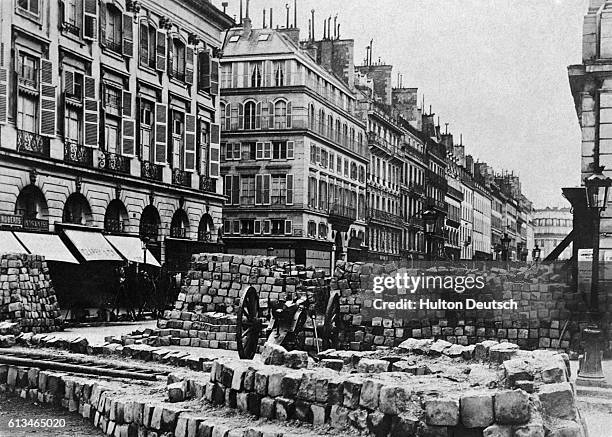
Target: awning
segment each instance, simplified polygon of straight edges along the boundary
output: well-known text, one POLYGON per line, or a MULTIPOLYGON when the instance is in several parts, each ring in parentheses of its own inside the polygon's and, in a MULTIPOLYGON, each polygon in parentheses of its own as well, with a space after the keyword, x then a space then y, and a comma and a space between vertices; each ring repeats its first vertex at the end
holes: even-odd
MULTIPOLYGON (((139 263, 144 263, 144 252, 141 241, 138 237, 120 236, 109 236, 111 235, 105 237, 118 252, 129 261, 139 263)), ((159 263, 148 249, 146 251, 146 264, 157 267, 161 267, 159 263)))
POLYGON ((19 242, 12 232, 8 231, 0 231, 0 253, 10 253, 27 254, 28 252, 19 242))
POLYGON ((123 259, 110 244, 100 232, 89 232, 69 229, 65 229, 64 232, 67 237, 86 261, 123 261, 123 259))
POLYGON ((58 235, 52 234, 26 233, 24 232, 15 232, 15 235, 31 254, 44 256, 47 261, 57 261, 78 264, 79 263, 60 239, 58 235))

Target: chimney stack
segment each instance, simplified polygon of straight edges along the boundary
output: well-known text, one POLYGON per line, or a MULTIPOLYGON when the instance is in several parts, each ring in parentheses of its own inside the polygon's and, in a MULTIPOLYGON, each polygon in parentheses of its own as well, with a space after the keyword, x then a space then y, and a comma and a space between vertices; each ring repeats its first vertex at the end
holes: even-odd
POLYGON ((338 15, 336 14, 334 18, 334 39, 337 39, 337 21, 338 15))
POLYGON ((273 8, 270 8, 270 29, 273 29, 273 8))
POLYGON ((312 28, 312 32, 310 36, 311 41, 314 41, 315 39, 315 9, 311 9, 311 16, 312 28))
POLYGON ((323 35, 323 39, 325 40, 327 36, 327 26, 326 22, 327 24, 327 19, 325 19, 323 23, 323 28, 324 32, 323 35))
POLYGON ((238 23, 242 24, 243 18, 243 0, 240 0, 240 22, 238 23))
POLYGON ((337 34, 339 40, 340 38, 340 23, 338 23, 337 28, 337 34))
POLYGON ((263 12, 263 28, 265 29, 267 25, 266 20, 266 10, 264 7, 263 12))
POLYGON ((297 28, 297 0, 294 0, 294 28, 297 28))
POLYGON ((245 17, 246 19, 250 19, 249 12, 249 6, 250 0, 246 0, 246 12, 245 17))
POLYGON ((290 27, 290 7, 288 3, 285 4, 286 12, 286 28, 289 29, 290 27))

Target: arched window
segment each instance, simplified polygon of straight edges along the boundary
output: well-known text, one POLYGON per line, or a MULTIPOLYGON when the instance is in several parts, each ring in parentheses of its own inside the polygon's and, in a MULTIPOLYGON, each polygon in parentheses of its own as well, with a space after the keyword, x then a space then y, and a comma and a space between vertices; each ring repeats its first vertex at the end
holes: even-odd
POLYGON ((341 144, 342 139, 341 138, 341 124, 340 120, 336 120, 335 127, 335 139, 338 144, 341 144))
POLYGON ((313 221, 309 221, 308 224, 308 236, 311 237, 316 237, 317 231, 317 226, 315 222, 313 221))
POLYGON ((363 183, 365 182, 366 173, 365 168, 364 166, 360 166, 359 169, 359 181, 363 183))
POLYGON ((287 102, 283 100, 278 100, 274 105, 274 129, 287 129, 287 102))
POLYGON ((125 206, 122 201, 118 199, 114 199, 109 204, 106 210, 104 221, 104 228, 106 232, 112 233, 116 233, 116 234, 125 232, 129 217, 125 206))
POLYGON ((231 104, 229 103, 223 103, 222 101, 221 105, 223 120, 223 128, 226 132, 231 130, 231 104))
POLYGON ((202 216, 199 224, 198 231, 198 240, 206 242, 213 241, 215 235, 214 230, 214 223, 212 217, 207 213, 202 216))
POLYGON ((331 139, 333 139, 333 135, 334 123, 333 116, 330 114, 328 117, 328 122, 327 129, 328 129, 327 133, 327 137, 331 139))
POLYGON ((184 42, 178 38, 174 38, 172 41, 171 69, 170 74, 174 77, 182 81, 185 81, 186 48, 184 42))
POLYGON ((346 145, 348 141, 348 127, 346 123, 344 123, 343 126, 342 135, 341 144, 346 145))
POLYGON ((174 214, 171 223, 170 236, 174 238, 187 238, 187 234, 189 226, 188 218, 186 212, 182 209, 178 209, 174 214))
POLYGON ((64 207, 63 214, 63 222, 67 223, 85 225, 91 224, 92 218, 91 209, 87 200, 81 193, 73 193, 68 198, 64 207))
POLYGON ((320 109, 319 112, 319 133, 323 135, 325 135, 325 111, 322 109, 320 109))
POLYGON ((255 88, 263 86, 262 85, 262 78, 261 67, 259 63, 256 63, 251 65, 251 87, 255 87, 255 88))
POLYGON ((357 166, 355 162, 351 163, 350 171, 350 175, 351 179, 357 179, 357 166))
POLYGON ((23 229, 36 230, 47 232, 49 228, 47 203, 41 190, 37 187, 33 185, 29 185, 22 189, 17 198, 15 209, 15 214, 19 216, 23 217, 23 229))
POLYGON ((256 102, 250 101, 244 104, 244 126, 245 130, 252 130, 256 128, 256 102))
POLYGON ((161 220, 158 211, 153 205, 149 205, 145 207, 141 215, 140 223, 139 234, 141 238, 146 238, 151 241, 157 241, 159 234, 159 228, 161 220))
POLYGON ((320 223, 319 225, 319 229, 318 236, 320 239, 327 239, 328 237, 328 226, 324 223, 320 223))

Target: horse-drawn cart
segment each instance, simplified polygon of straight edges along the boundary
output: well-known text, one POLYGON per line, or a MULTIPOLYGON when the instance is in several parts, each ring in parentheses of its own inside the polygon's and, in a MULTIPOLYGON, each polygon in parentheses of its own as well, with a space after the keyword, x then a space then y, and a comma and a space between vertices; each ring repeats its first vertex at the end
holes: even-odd
POLYGON ((340 296, 339 291, 331 291, 327 300, 322 324, 317 321, 317 314, 312 301, 306 296, 300 297, 290 301, 279 301, 268 305, 268 314, 266 318, 260 306, 260 301, 258 293, 254 287, 250 286, 243 291, 237 313, 237 327, 236 331, 237 349, 241 359, 252 359, 256 353, 259 339, 264 332, 267 337, 267 341, 280 345, 288 349, 305 349, 305 337, 308 330, 312 331, 317 352, 319 351, 319 338, 321 341, 323 350, 336 346, 341 323, 340 308, 340 296), (310 327, 306 323, 309 318, 312 322, 310 327))

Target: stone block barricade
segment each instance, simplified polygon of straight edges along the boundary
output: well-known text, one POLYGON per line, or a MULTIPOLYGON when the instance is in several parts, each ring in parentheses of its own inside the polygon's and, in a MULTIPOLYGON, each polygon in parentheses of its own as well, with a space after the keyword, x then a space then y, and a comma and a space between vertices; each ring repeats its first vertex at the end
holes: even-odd
MULTIPOLYGON (((62 326, 56 295, 51 283, 48 267, 43 257, 35 255, 13 254, 0 254, 0 321, 7 321, 17 323, 21 332, 48 332, 60 330, 62 326)), ((9 340, 0 338, 0 347, 9 340)))
MULTIPOLYGON (((324 272, 300 265, 279 264, 276 257, 258 256, 246 256, 222 254, 200 254, 193 256, 190 268, 183 281, 182 287, 173 309, 164 313, 164 318, 158 322, 158 330, 150 341, 155 345, 176 345, 236 350, 236 313, 242 291, 251 285, 258 292, 262 318, 266 317, 269 305, 284 300, 290 300, 304 295, 308 295, 313 305, 324 305, 329 295, 329 281, 324 272)), ((314 339, 311 334, 306 341, 307 346, 314 347, 314 339)))
POLYGON ((343 324, 340 337, 340 348, 352 350, 369 350, 377 346, 396 346, 408 338, 424 338, 443 339, 454 344, 467 345, 488 340, 506 340, 517 344, 524 349, 550 348, 568 350, 577 346, 580 339, 580 332, 587 324, 586 304, 581 294, 574 291, 567 283, 567 275, 555 265, 510 266, 506 268, 484 264, 478 268, 467 268, 457 265, 422 266, 418 268, 400 268, 395 264, 380 265, 369 263, 354 263, 338 261, 331 281, 331 289, 340 291, 343 324), (462 293, 438 288, 421 289, 413 294, 404 289, 392 288, 379 294, 373 292, 374 278, 378 276, 395 276, 404 273, 411 276, 471 277, 482 276, 485 282, 483 290, 466 290, 462 293), (378 310, 374 308, 376 299, 388 301, 412 300, 419 304, 420 300, 456 302, 472 299, 478 302, 505 301, 514 300, 518 306, 517 310, 497 309, 450 309, 378 310))

